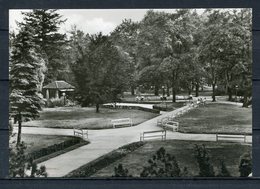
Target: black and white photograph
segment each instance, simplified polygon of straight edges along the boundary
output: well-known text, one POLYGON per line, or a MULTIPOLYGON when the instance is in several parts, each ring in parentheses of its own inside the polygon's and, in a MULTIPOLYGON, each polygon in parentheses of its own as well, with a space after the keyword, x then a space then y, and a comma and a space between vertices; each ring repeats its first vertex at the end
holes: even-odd
POLYGON ((252 177, 252 8, 221 8, 196 9, 9 9, 9 178, 158 178, 205 177, 252 177))

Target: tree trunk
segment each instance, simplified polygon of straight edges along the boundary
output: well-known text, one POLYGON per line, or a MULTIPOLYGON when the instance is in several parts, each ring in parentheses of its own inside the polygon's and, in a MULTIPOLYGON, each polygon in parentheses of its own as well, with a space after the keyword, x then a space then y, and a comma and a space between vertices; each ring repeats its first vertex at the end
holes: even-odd
POLYGON ((97 103, 96 106, 96 113, 99 113, 99 103, 97 103))
POLYGON ((199 95, 199 83, 196 83, 195 90, 195 97, 198 97, 199 95))
POLYGON ((167 92, 167 97, 171 96, 170 95, 170 87, 168 83, 167 84, 167 89, 166 94, 167 92))
POLYGON ((188 96, 191 95, 191 90, 192 89, 188 88, 188 96))
POLYGON ((242 107, 248 107, 249 103, 248 102, 248 95, 246 94, 244 94, 243 104, 242 107))
POLYGON ((159 88, 158 84, 156 84, 154 90, 154 95, 157 96, 159 95, 159 88))
POLYGON ((227 89, 228 95, 228 101, 232 101, 232 91, 230 87, 228 85, 227 89))
POLYGON ((172 71, 172 79, 173 77, 172 84, 172 102, 176 102, 176 91, 175 82, 176 84, 175 77, 175 73, 176 72, 172 71))
POLYGON ((215 92, 215 84, 212 84, 212 91, 213 89, 212 96, 212 102, 215 102, 216 101, 215 92))
POLYGON ((18 146, 19 145, 21 141, 21 137, 22 123, 22 118, 21 113, 19 113, 18 118, 18 126, 17 141, 16 146, 18 146))
POLYGON ((135 87, 133 86, 131 86, 131 95, 134 96, 135 94, 135 87))
POLYGON ((172 97, 172 102, 176 102, 176 90, 174 86, 172 88, 172 93, 173 99, 172 97))

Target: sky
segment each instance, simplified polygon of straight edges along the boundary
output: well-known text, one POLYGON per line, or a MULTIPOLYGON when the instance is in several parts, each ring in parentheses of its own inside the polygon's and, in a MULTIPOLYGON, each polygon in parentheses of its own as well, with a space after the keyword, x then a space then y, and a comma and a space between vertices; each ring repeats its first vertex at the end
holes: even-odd
MULTIPOLYGON (((141 21, 145 14, 148 9, 61 9, 56 11, 61 15, 63 19, 67 19, 66 23, 61 25, 59 31, 62 33, 68 33, 71 29, 74 24, 78 28, 86 33, 93 34, 100 32, 106 35, 113 31, 116 27, 118 25, 125 19, 132 19, 132 21, 141 21)), ((21 22, 23 20, 22 11, 31 11, 27 9, 22 10, 14 9, 9 11, 9 29, 12 30, 18 31, 18 28, 15 21, 21 22)), ((162 11, 170 13, 176 12, 176 9, 154 9, 154 11, 162 11)), ((202 13, 205 9, 197 9, 197 13, 202 13)))

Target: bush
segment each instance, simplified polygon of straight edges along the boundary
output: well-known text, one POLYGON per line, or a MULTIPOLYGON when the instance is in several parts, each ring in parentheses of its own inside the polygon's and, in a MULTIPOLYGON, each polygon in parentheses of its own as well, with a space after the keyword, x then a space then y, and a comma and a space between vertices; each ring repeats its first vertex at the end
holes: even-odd
POLYGON ((207 151, 204 144, 201 147, 197 145, 195 145, 195 151, 194 155, 197 161, 199 168, 199 176, 202 177, 214 177, 215 175, 213 167, 210 161, 210 159, 207 151))
MULTIPOLYGON (((148 160, 149 166, 144 167, 143 170, 140 175, 142 177, 178 177, 182 176, 181 171, 181 170, 175 157, 174 156, 167 153, 166 154, 166 150, 162 147, 161 147, 152 158, 148 160)), ((187 174, 187 168, 184 169, 185 174, 187 174)))
POLYGON ((82 139, 77 137, 72 137, 72 138, 61 143, 52 145, 33 152, 29 154, 28 153, 28 158, 35 160, 44 156, 46 156, 50 154, 54 153, 58 151, 64 150, 64 149, 74 145, 78 144, 82 142, 82 139))
POLYGON ((63 99, 55 98, 51 98, 47 104, 48 107, 50 108, 59 107, 63 107, 64 105, 64 100, 63 99))
POLYGON ((47 174, 45 166, 41 166, 39 169, 36 164, 37 163, 34 163, 32 159, 27 157, 25 154, 25 150, 27 147, 23 141, 16 146, 15 147, 10 149, 9 166, 9 175, 12 177, 22 177, 20 178, 29 177, 47 177, 47 174))
POLYGON ((240 176, 243 177, 248 177, 248 176, 252 171, 252 158, 251 153, 247 152, 248 153, 244 153, 242 156, 241 154, 239 168, 240 176))
POLYGON ((222 159, 221 164, 220 173, 216 176, 220 177, 230 177, 231 176, 223 160, 222 159))
POLYGON ((130 177, 132 176, 128 174, 129 170, 128 172, 128 169, 124 168, 126 169, 124 169, 122 164, 119 164, 117 168, 116 166, 114 169, 114 173, 116 173, 112 176, 115 177, 130 177))

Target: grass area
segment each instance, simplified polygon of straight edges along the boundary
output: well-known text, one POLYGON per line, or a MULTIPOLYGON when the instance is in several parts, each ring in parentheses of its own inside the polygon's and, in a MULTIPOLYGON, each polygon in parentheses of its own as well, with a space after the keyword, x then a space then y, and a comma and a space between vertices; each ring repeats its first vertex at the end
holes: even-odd
POLYGON ((239 106, 230 104, 210 103, 192 110, 176 120, 180 122, 180 129, 179 127, 180 132, 189 133, 222 133, 239 134, 243 133, 252 134, 252 108, 243 108, 239 106))
MULTIPOLYGON (((22 134, 22 141, 26 143, 27 148, 25 150, 25 154, 31 157, 36 157, 38 158, 34 160, 38 163, 45 161, 49 159, 77 148, 83 145, 85 145, 89 143, 88 141, 85 141, 77 137, 71 136, 66 136, 46 135, 25 134, 22 134), (72 141, 75 140, 75 142, 72 141)), ((14 145, 12 142, 10 145, 14 145)))
POLYGON ((110 109, 104 108, 100 109, 100 113, 95 113, 95 108, 67 107, 61 107, 59 108, 45 108, 40 114, 39 119, 27 122, 25 121, 24 126, 46 127, 57 128, 72 128, 74 127, 88 129, 101 129, 112 128, 111 119, 127 118, 132 118, 134 125, 137 125, 158 115, 159 114, 132 109, 110 109))
POLYGON ((193 155, 194 151, 194 145, 196 144, 200 145, 205 144, 207 149, 209 153, 210 159, 214 168, 215 173, 219 173, 220 163, 222 159, 225 163, 228 170, 232 176, 239 176, 239 170, 238 168, 241 155, 246 152, 251 151, 251 147, 252 146, 238 143, 224 142, 213 142, 191 141, 168 140, 166 141, 156 141, 146 142, 143 146, 132 152, 127 154, 126 156, 120 159, 106 167, 96 172, 92 177, 111 177, 114 173, 114 168, 121 164, 130 171, 128 173, 134 177, 139 177, 143 169, 143 167, 148 165, 148 161, 156 152, 160 147, 164 147, 167 153, 174 155, 179 164, 182 169, 186 166, 188 169, 188 176, 198 176, 199 170, 196 160, 193 155))
POLYGON ((44 135, 26 134, 22 134, 22 141, 24 141, 27 146, 26 153, 28 154, 33 152, 42 148, 45 148, 53 145, 56 144, 64 142, 67 140, 73 138, 70 136, 64 136, 48 135, 44 135))

